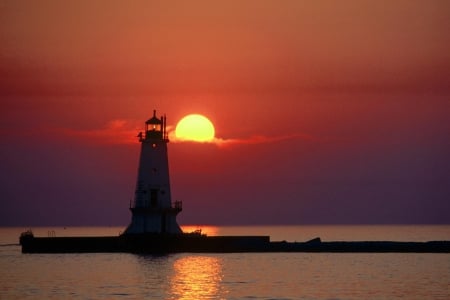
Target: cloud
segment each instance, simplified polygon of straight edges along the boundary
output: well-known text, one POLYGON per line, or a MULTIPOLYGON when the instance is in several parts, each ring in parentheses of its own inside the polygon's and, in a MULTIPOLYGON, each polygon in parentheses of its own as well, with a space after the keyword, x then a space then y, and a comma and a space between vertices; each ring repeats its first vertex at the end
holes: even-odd
MULTIPOLYGON (((142 122, 122 119, 114 119, 105 124, 105 126, 99 129, 84 130, 64 128, 56 129, 57 133, 70 137, 86 139, 97 142, 101 144, 135 144, 137 141, 137 136, 139 132, 143 130, 142 126, 138 125, 142 122)), ((272 136, 256 135, 245 138, 224 138, 216 137, 210 141, 204 141, 200 142, 176 138, 173 126, 167 126, 167 130, 169 134, 169 140, 174 143, 196 143, 213 144, 219 147, 230 147, 240 145, 247 145, 264 144, 287 140, 298 139, 313 141, 319 140, 318 138, 307 134, 300 134, 296 133, 279 136, 272 136)))
POLYGON ((297 139, 313 140, 313 137, 305 134, 288 134, 290 135, 276 136, 271 136, 257 135, 242 139, 229 139, 215 138, 213 142, 219 146, 224 147, 236 145, 255 144, 264 144, 269 143, 286 140, 297 139))
MULTIPOLYGON (((256 135, 246 138, 227 138, 227 139, 216 137, 210 141, 199 142, 201 143, 214 144, 220 147, 228 147, 238 145, 264 144, 269 143, 286 140, 296 139, 313 140, 318 140, 314 137, 306 134, 288 134, 290 135, 276 136, 272 136, 256 135)), ((176 138, 173 133, 171 136, 171 141, 178 143, 179 142, 196 142, 194 141, 188 141, 176 138)))
POLYGON ((136 143, 137 139, 137 135, 139 131, 142 131, 142 126, 138 126, 136 121, 132 121, 123 119, 116 119, 108 122, 104 127, 99 129, 81 130, 77 129, 61 128, 56 131, 66 136, 79 138, 92 140, 102 144, 132 144, 136 143))

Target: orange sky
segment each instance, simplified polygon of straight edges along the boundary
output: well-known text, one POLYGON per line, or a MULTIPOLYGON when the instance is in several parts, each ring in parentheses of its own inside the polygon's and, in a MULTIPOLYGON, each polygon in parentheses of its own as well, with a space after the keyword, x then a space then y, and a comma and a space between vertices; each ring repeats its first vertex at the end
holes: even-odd
POLYGON ((0 1, 0 124, 2 168, 1 177, 2 208, 0 225, 71 223, 76 224, 125 224, 129 221, 128 202, 134 189, 139 145, 134 138, 154 109, 167 114, 171 126, 188 113, 202 113, 215 123, 217 138, 236 142, 228 147, 174 143, 169 145, 173 195, 186 203, 179 219, 187 223, 434 223, 450 221, 449 197, 450 69, 450 5, 448 1, 177 1, 133 1, 95 1, 0 1), (57 217, 48 212, 51 206, 61 212, 57 217), (98 211, 107 205, 107 215, 98 211))

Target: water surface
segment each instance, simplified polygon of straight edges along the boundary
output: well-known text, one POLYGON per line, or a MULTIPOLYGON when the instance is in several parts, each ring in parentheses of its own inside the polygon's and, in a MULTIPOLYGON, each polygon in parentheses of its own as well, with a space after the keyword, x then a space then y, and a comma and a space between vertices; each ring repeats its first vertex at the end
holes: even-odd
MULTIPOLYGON (((21 254, 20 247, 15 244, 22 228, 2 228, 0 235, 0 299, 59 299, 63 298, 84 299, 450 299, 450 254, 379 254, 273 253, 223 254, 176 254, 161 256, 127 254, 122 253, 78 254, 21 254)), ((305 240, 319 235, 325 240, 404 240, 413 241, 450 239, 450 226, 318 226, 202 227, 211 234, 269 234, 276 240, 305 240)), ((34 233, 64 235, 116 235, 123 229, 116 227, 86 227, 82 228, 35 228, 34 233)))

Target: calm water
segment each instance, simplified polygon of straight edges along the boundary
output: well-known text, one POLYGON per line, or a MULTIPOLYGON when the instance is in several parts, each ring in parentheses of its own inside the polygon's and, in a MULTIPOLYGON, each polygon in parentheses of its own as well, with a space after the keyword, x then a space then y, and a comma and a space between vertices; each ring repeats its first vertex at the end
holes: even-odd
MULTIPOLYGON (((1 228, 0 233, 0 299, 61 299, 65 298, 86 299, 304 299, 450 299, 450 254, 319 254, 297 253, 253 254, 181 254, 162 256, 123 254, 21 254, 17 241, 22 228, 1 228)), ((450 240, 450 226, 284 226, 280 227, 202 227, 208 234, 270 234, 273 240, 303 241, 319 236, 324 240, 400 240, 405 241, 450 240)), ((34 230, 36 235, 47 235, 49 231, 57 236, 69 235, 117 235, 123 228, 113 227, 95 228, 38 228, 34 230)), ((184 230, 198 229, 194 226, 184 230)))

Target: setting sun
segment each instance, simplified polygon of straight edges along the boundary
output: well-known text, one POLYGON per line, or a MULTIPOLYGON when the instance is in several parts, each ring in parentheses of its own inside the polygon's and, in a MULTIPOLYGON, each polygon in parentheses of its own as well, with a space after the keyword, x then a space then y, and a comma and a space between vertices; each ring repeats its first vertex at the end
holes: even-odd
POLYGON ((214 127, 212 123, 209 119, 202 115, 196 114, 190 114, 181 119, 178 123, 175 130, 175 134, 176 138, 180 140, 202 142, 209 142, 213 140, 215 136, 215 131, 214 127))

